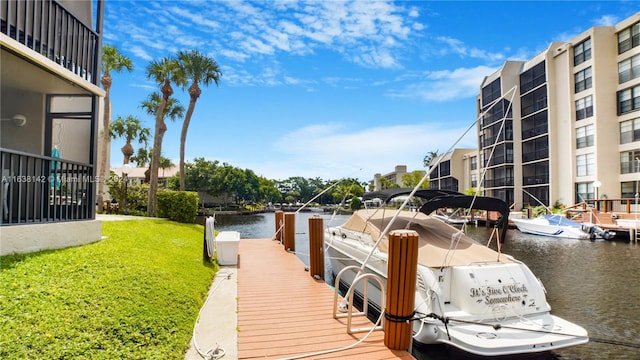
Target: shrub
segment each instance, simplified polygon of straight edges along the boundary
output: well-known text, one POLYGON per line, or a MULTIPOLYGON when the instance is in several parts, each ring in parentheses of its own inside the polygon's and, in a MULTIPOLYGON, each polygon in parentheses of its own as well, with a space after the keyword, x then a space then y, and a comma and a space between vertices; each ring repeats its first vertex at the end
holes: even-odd
POLYGON ((157 193, 158 207, 158 216, 168 218, 174 221, 185 223, 195 223, 199 205, 197 192, 165 190, 157 193))
POLYGON ((350 207, 353 210, 357 210, 361 208, 362 204, 362 202, 359 197, 355 196, 353 198, 352 196, 350 207))

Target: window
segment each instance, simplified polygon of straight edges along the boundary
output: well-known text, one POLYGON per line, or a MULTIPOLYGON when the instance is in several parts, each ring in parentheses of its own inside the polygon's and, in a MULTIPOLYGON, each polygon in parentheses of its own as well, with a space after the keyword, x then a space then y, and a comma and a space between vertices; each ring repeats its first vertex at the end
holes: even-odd
POLYGON ((591 67, 589 67, 579 72, 574 75, 575 81, 575 93, 583 91, 592 87, 592 71, 591 67))
POLYGON ((640 159, 640 150, 634 150, 632 151, 626 151, 620 153, 620 173, 623 174, 635 173, 640 172, 640 164, 638 159, 640 159))
POLYGON ((640 141, 640 117, 635 119, 626 121, 620 123, 620 144, 624 144, 636 141, 640 141))
POLYGON ((482 89, 482 107, 486 106, 490 103, 501 96, 501 84, 500 77, 494 81, 482 89))
POLYGON ((638 193, 638 182, 634 181, 632 182, 622 182, 621 185, 621 197, 624 198, 635 198, 636 193, 638 193))
POLYGON ((640 23, 636 23, 630 27, 619 32, 618 35, 618 54, 621 54, 640 44, 640 23))
POLYGON ((548 136, 543 136, 535 139, 522 142, 522 162, 528 162, 543 159, 549 158, 549 143, 548 136))
POLYGON ((521 116, 524 117, 528 115, 546 108, 547 106, 547 90, 545 85, 521 97, 521 116))
POLYGON ((624 60, 619 63, 619 85, 630 80, 640 77, 640 53, 628 59, 624 60))
POLYGON ((442 177, 449 176, 450 174, 450 166, 451 162, 452 161, 448 160, 440 163, 439 167, 440 169, 440 176, 442 177))
POLYGON ((576 148, 579 149, 590 146, 594 146, 594 126, 595 125, 591 124, 586 126, 580 127, 576 129, 576 148))
POLYGON ((477 158, 476 156, 472 156, 470 159, 470 169, 472 170, 476 170, 477 168, 477 158))
POLYGON ((530 69, 524 72, 520 76, 520 93, 523 94, 534 88, 535 88, 544 83, 546 79, 546 75, 545 62, 543 61, 530 69))
POLYGON ((617 96, 618 108, 618 115, 633 111, 640 109, 640 85, 631 88, 625 89, 618 92, 617 96))
POLYGON ((589 38, 584 41, 574 46, 574 66, 578 65, 590 59, 591 59, 591 39, 589 38))
POLYGON ((472 187, 476 188, 478 185, 478 175, 474 173, 475 174, 471 174, 471 187, 472 187))
POLYGON ((534 187, 527 187, 527 190, 523 192, 522 196, 523 200, 523 205, 538 206, 542 204, 549 204, 549 186, 536 186, 534 187))
POLYGON ((577 176, 589 176, 595 174, 595 157, 594 153, 590 153, 576 156, 577 171, 577 176))
POLYGON ((595 197, 595 190, 593 186, 593 182, 589 182, 585 183, 576 183, 576 203, 584 202, 588 199, 594 199, 595 197))
POLYGON ((576 120, 581 120, 593 116, 593 103, 592 96, 590 95, 581 99, 575 101, 576 109, 576 120))
POLYGON ((548 121, 547 110, 544 110, 526 118, 522 119, 522 139, 525 140, 529 138, 548 133, 548 121))
POLYGON ((549 184, 549 166, 548 161, 544 161, 525 165, 524 164, 522 168, 523 176, 523 185, 527 186, 530 185, 549 184))

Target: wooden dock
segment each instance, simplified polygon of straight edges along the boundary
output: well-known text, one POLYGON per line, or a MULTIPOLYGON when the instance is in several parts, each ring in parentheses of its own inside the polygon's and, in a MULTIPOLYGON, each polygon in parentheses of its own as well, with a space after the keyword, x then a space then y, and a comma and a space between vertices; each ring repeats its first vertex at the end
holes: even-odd
MULTIPOLYGON (((367 333, 347 334, 346 318, 333 319, 333 289, 323 281, 313 279, 295 254, 287 253, 279 242, 266 239, 251 240, 242 238, 239 245, 238 284, 238 359, 270 359, 293 358, 300 355, 347 347, 362 339, 367 333)), ((365 341, 346 350, 307 357, 311 359, 415 359, 406 351, 389 350, 384 344, 384 332, 375 330, 365 341)), ((361 327, 373 325, 364 317, 355 317, 354 324, 361 327)))

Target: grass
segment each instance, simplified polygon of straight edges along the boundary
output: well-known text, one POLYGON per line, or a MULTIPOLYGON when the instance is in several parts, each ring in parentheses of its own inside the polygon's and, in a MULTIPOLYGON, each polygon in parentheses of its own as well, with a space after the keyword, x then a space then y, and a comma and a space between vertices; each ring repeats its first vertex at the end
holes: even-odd
POLYGON ((183 359, 190 341, 194 324, 216 271, 213 264, 204 264, 202 260, 203 226, 182 224, 159 220, 103 221, 103 234, 109 238, 92 244, 60 250, 0 257, 0 359, 183 359))

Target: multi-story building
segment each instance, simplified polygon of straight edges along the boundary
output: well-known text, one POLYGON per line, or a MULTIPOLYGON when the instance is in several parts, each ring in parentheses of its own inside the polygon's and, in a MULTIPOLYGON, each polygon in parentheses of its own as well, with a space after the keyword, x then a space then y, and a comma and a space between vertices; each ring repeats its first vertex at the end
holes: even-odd
POLYGON ((387 182, 390 184, 402 186, 402 179, 403 175, 407 174, 407 165, 395 165, 395 170, 389 173, 383 175, 379 173, 374 174, 373 187, 374 191, 380 191, 384 186, 383 182, 387 182))
POLYGON ((477 160, 476 149, 456 149, 452 151, 433 158, 430 163, 430 169, 429 180, 431 189, 438 189, 462 192, 470 187, 475 187, 478 185, 477 172, 477 160))
POLYGON ((0 4, 0 91, 0 165, 2 170, 0 255, 69 246, 99 240, 101 236, 101 223, 95 220, 95 198, 97 139, 99 128, 99 116, 104 92, 99 88, 101 53, 101 37, 103 17, 103 0, 3 0, 0 4))
POLYGON ((479 159, 478 175, 485 172, 484 183, 485 195, 500 198, 520 209, 527 205, 551 205, 556 202, 570 204, 601 198, 633 198, 639 190, 637 185, 640 176, 640 12, 613 26, 593 27, 567 42, 552 42, 546 50, 527 61, 508 61, 497 71, 484 79, 477 99, 479 159))

